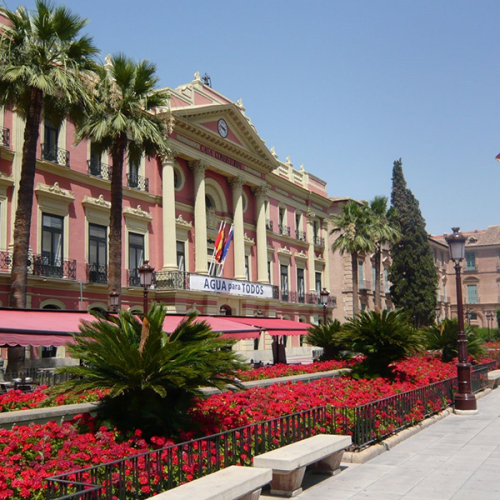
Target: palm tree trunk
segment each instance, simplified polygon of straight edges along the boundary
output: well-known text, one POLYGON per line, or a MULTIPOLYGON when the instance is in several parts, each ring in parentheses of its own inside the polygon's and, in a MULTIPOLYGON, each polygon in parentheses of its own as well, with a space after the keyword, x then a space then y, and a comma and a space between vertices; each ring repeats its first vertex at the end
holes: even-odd
POLYGON ((353 290, 352 288, 353 306, 353 318, 359 311, 359 287, 358 264, 358 253, 354 251, 351 255, 352 280, 352 284, 353 290))
MULTIPOLYGON (((14 234, 11 276, 10 305, 16 308, 25 308, 27 303, 27 281, 31 223, 32 215, 34 185, 36 166, 36 154, 42 110, 43 93, 37 89, 32 88, 30 106, 26 120, 22 155, 22 164, 18 195, 18 202, 14 224, 14 234)), ((8 351, 8 371, 15 372, 20 370, 24 363, 25 347, 10 347, 8 351)))
POLYGON ((380 245, 377 245, 377 249, 375 253, 375 306, 379 311, 382 309, 381 300, 381 278, 380 274, 381 268, 381 258, 382 254, 380 245))
POLYGON ((121 308, 121 278, 122 256, 122 216, 123 194, 123 167, 127 141, 126 135, 122 134, 116 141, 112 148, 112 157, 113 161, 111 183, 111 202, 110 221, 109 244, 108 287, 110 294, 114 288, 120 294, 118 307, 121 308))

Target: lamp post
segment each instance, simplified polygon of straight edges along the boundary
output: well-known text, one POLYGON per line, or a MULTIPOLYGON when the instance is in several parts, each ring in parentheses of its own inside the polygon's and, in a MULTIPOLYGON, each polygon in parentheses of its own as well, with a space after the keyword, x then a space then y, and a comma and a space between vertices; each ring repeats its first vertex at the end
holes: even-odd
POLYGON ((323 309, 324 325, 328 324, 327 323, 327 308, 328 300, 330 293, 326 288, 322 288, 324 289, 320 292, 320 298, 322 306, 323 304, 323 309))
POLYGON ((145 260, 142 265, 138 269, 139 274, 140 278, 140 283, 143 288, 144 295, 143 306, 143 312, 146 316, 148 309, 148 291, 152 284, 154 268, 149 265, 149 261, 145 260))
POLYGON ((455 412, 466 412, 477 411, 477 404, 475 396, 471 390, 471 366, 468 360, 467 342, 464 329, 464 317, 461 278, 461 267, 460 262, 464 259, 465 253, 465 245, 466 239, 457 227, 453 227, 453 234, 447 236, 446 239, 450 249, 450 257, 454 264, 456 278, 457 300, 458 330, 458 353, 459 353, 457 366, 458 384, 458 390, 455 396, 455 412))
POLYGON ((466 309, 464 314, 467 320, 468 325, 470 326, 471 321, 472 317, 473 309, 469 307, 469 308, 466 309))
POLYGON ((486 316, 488 327, 488 342, 491 342, 491 327, 493 323, 494 315, 492 311, 488 311, 490 312, 487 312, 486 316))
POLYGON ((436 323, 438 323, 439 325, 441 314, 441 306, 439 305, 437 305, 435 309, 436 315, 436 323))
POLYGON ((118 307, 120 294, 113 288, 112 292, 110 292, 109 297, 109 301, 110 307, 112 312, 116 313, 118 307))

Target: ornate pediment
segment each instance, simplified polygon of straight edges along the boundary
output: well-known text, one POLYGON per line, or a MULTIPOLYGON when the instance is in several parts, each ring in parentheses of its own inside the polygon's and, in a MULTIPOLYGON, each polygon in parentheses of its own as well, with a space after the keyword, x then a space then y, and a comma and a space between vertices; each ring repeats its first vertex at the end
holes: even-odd
POLYGON ((179 227, 186 229, 191 229, 192 227, 192 222, 190 221, 185 221, 183 218, 182 214, 180 214, 176 219, 176 225, 179 227))
POLYGON ((129 218, 133 218, 144 221, 150 221, 154 218, 153 217, 150 213, 143 210, 142 209, 140 205, 137 205, 137 208, 127 207, 123 210, 125 216, 129 218))

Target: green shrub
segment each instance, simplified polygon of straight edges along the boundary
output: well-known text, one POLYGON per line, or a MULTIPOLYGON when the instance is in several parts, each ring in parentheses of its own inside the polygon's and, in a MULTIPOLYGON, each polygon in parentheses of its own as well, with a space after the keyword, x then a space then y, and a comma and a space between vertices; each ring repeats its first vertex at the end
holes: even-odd
POLYGON ((342 342, 340 333, 342 328, 341 323, 335 319, 335 320, 328 322, 324 325, 318 325, 310 328, 304 342, 310 345, 323 348, 323 353, 321 357, 322 362, 342 358, 342 351, 346 350, 346 345, 342 342))

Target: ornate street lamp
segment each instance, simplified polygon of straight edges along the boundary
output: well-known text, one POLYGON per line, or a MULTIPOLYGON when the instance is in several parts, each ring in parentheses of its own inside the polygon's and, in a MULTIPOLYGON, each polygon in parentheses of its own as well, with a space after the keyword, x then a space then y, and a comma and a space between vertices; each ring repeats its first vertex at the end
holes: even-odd
POLYGON ((144 260, 143 265, 138 268, 140 279, 140 284, 143 288, 144 293, 143 310, 144 315, 146 315, 148 310, 148 291, 152 284, 154 269, 153 267, 149 265, 149 260, 144 260))
POLYGON ((486 316, 488 327, 488 342, 491 342, 491 328, 493 324, 494 314, 492 311, 488 311, 490 312, 487 312, 486 316))
POLYGON ((464 314, 468 324, 470 326, 471 323, 472 315, 474 311, 473 309, 469 307, 469 308, 466 309, 464 314))
POLYGON ((321 303, 323 306, 324 325, 328 324, 327 323, 327 309, 328 299, 330 295, 330 293, 326 288, 322 288, 324 289, 320 292, 320 297, 321 303))
POLYGON ((119 303, 120 294, 113 288, 112 292, 109 295, 109 302, 111 310, 111 311, 116 313, 119 303))
POLYGON ((464 316, 461 279, 461 267, 460 262, 465 258, 465 246, 466 238, 463 234, 459 232, 459 228, 453 227, 453 234, 449 235, 445 238, 450 248, 450 257, 453 261, 456 275, 457 303, 458 327, 458 351, 459 353, 457 366, 458 382, 458 390, 455 396, 455 412, 466 412, 477 411, 477 404, 475 396, 471 390, 471 365, 468 360, 467 342, 464 329, 464 316))

